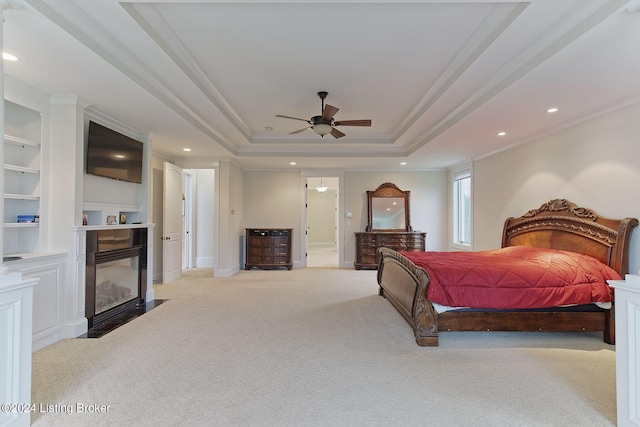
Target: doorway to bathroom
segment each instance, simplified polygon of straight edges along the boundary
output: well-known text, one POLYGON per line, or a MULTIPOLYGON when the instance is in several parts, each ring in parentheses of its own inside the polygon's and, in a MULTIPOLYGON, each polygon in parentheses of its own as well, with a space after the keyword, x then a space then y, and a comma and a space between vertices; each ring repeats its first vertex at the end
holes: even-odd
POLYGON ((307 177, 307 262, 306 267, 322 267, 335 268, 339 267, 338 250, 338 229, 339 177, 307 177))

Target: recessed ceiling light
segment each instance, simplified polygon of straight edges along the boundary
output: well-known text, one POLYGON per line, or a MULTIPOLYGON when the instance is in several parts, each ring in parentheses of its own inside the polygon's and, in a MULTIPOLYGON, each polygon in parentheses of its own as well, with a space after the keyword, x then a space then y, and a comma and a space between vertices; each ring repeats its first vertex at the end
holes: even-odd
POLYGON ((499 131, 497 135, 500 136, 505 136, 506 134, 506 132, 502 131, 500 133, 499 131))
POLYGON ((297 164, 296 162, 290 162, 289 164, 293 166, 297 164))
POLYGON ((557 107, 553 107, 548 109, 547 108, 547 113, 554 113, 558 111, 558 108, 557 107))
POLYGON ((19 59, 19 58, 9 53, 5 52, 3 52, 2 56, 4 60, 11 61, 18 61, 19 59))
POLYGON ((186 147, 182 149, 184 150, 182 151, 189 152, 191 151, 191 148, 186 147))
POLYGON ((408 163, 406 162, 401 162, 400 165, 405 165, 408 163))

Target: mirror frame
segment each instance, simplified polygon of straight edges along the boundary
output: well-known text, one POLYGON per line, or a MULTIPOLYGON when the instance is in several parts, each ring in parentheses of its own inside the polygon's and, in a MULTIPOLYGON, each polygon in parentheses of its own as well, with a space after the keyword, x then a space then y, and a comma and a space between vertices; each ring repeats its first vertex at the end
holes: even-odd
POLYGON ((410 223, 410 191, 408 190, 404 191, 399 189, 395 184, 388 182, 382 184, 374 191, 367 191, 368 207, 368 223, 366 231, 370 232, 374 231, 375 232, 405 232, 412 231, 410 223), (404 198, 405 223, 405 228, 399 229, 373 229, 373 221, 372 202, 374 198, 392 198, 404 198))

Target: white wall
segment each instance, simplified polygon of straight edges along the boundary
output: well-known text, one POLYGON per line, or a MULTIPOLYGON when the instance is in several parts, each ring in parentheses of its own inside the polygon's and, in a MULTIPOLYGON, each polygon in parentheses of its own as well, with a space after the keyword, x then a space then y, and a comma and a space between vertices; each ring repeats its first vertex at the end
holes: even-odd
MULTIPOLYGON (((83 162, 80 166, 83 174, 83 202, 87 202, 103 204, 125 205, 142 207, 145 202, 147 192, 145 189, 148 184, 148 177, 146 173, 148 165, 144 166, 141 184, 128 182, 92 175, 86 173, 86 159, 83 155, 83 162)), ((84 149, 83 153, 86 153, 89 123, 90 120, 114 130, 115 131, 142 142, 145 144, 145 152, 149 151, 150 144, 146 144, 148 135, 143 138, 125 125, 110 119, 105 116, 98 117, 97 113, 85 111, 83 134, 83 145, 84 149)))
MULTIPOLYGON (((203 268, 213 267, 215 277, 228 277, 239 270, 240 251, 239 236, 244 233, 244 172, 230 161, 214 162, 210 162, 178 164, 179 166, 192 169, 195 175, 195 224, 192 230, 195 248, 196 267, 203 268)), ((153 217, 156 224, 154 231, 154 238, 159 248, 153 256, 161 258, 154 265, 154 279, 158 281, 162 274, 161 249, 163 243, 159 240, 162 235, 162 205, 163 165, 165 159, 153 156, 153 217)))
MULTIPOLYGON (((640 218, 640 200, 638 186, 640 182, 640 104, 636 104, 529 143, 474 161, 474 250, 499 248, 504 220, 510 216, 519 216, 553 198, 565 198, 581 206, 594 210, 603 216, 613 218, 633 217, 640 218)), ((640 230, 636 229, 632 238, 630 265, 631 271, 636 272, 640 269, 640 230)))
POLYGON ((197 268, 213 267, 214 259, 214 220, 213 216, 214 208, 214 185, 215 171, 212 169, 196 169, 195 174, 196 197, 195 204, 195 226, 192 232, 192 237, 195 241, 195 263, 197 268))

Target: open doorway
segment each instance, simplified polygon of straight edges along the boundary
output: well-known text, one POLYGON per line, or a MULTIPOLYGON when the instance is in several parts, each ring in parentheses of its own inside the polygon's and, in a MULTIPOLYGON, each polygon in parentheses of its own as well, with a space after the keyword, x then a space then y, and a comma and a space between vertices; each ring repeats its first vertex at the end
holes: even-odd
POLYGON ((337 242, 338 242, 338 195, 339 177, 308 177, 307 183, 307 267, 331 267, 335 268, 339 266, 337 242))
POLYGON ((182 265, 183 269, 204 268, 214 268, 214 244, 215 240, 214 225, 214 218, 212 214, 215 210, 215 169, 184 169, 184 183, 182 217, 183 223, 182 231, 183 237, 182 265))

